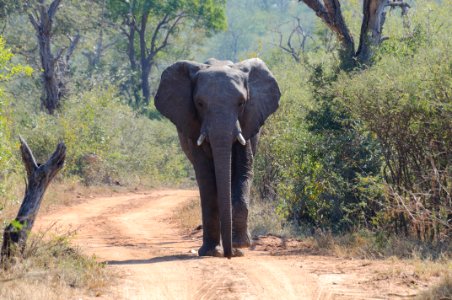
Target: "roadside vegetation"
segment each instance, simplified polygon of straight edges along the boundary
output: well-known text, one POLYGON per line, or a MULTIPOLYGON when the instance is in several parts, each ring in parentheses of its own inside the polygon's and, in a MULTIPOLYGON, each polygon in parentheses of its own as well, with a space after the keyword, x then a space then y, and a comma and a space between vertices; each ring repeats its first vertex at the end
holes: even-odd
POLYGON ((450 21, 441 8, 431 4, 419 7, 411 15, 409 28, 388 30, 392 38, 377 51, 372 67, 350 72, 341 71, 329 55, 310 58, 310 65, 292 69, 287 58, 275 58, 273 69, 281 83, 283 92, 282 107, 266 126, 257 161, 255 188, 256 201, 262 201, 271 206, 285 226, 300 228, 304 232, 315 231, 330 232, 334 235, 366 231, 370 239, 387 245, 392 238, 413 240, 441 253, 450 254, 451 214, 451 125, 451 63, 448 49, 452 41, 449 33, 450 21))
POLYGON ((85 296, 97 297, 105 293, 107 287, 111 286, 114 276, 104 265, 97 262, 95 257, 89 257, 81 253, 79 249, 71 245, 70 241, 74 233, 63 232, 58 234, 50 234, 49 230, 32 236, 22 257, 15 262, 11 268, 0 272, 0 299, 61 299, 62 295, 66 298, 85 296))

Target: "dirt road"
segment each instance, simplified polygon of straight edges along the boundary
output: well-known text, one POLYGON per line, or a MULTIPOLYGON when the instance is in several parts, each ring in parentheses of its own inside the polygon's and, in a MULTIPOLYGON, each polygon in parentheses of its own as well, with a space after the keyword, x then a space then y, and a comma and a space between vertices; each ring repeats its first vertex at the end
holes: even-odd
POLYGON ((78 204, 58 209, 38 219, 37 229, 43 228, 54 222, 66 228, 77 228, 78 232, 75 241, 87 254, 93 254, 121 276, 112 289, 102 296, 106 299, 388 299, 409 297, 413 290, 393 280, 377 280, 376 273, 386 274, 387 270, 391 271, 391 266, 382 266, 375 262, 362 260, 348 260, 325 256, 290 253, 286 255, 272 255, 262 247, 246 251, 246 256, 229 260, 220 258, 200 258, 195 253, 201 243, 199 235, 184 235, 172 219, 174 211, 184 203, 198 197, 197 191, 189 190, 160 190, 144 193, 133 193, 87 199, 78 204))

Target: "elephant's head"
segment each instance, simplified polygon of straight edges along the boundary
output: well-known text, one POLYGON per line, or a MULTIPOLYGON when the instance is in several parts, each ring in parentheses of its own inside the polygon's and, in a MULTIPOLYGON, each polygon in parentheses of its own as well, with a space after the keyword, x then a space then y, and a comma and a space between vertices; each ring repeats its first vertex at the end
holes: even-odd
POLYGON ((231 211, 231 151, 233 143, 239 142, 244 146, 250 138, 257 134, 267 117, 277 109, 279 104, 280 92, 276 81, 263 61, 259 59, 250 59, 236 64, 211 60, 204 64, 188 61, 179 61, 169 67, 163 72, 158 90, 155 99, 156 108, 174 123, 180 132, 199 146, 205 143, 210 143, 214 161, 220 216, 222 241, 225 257, 231 257, 232 253, 231 230, 232 230, 231 211))

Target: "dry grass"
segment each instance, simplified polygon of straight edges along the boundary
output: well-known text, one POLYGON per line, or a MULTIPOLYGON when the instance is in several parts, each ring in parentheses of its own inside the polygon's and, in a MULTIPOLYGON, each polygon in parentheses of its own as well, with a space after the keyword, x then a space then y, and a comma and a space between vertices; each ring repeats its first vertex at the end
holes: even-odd
MULTIPOLYGON (((268 204, 260 202, 251 204, 249 219, 250 233, 254 236, 265 235, 270 234, 287 237, 293 235, 293 227, 289 226, 284 226, 280 218, 276 215, 272 206, 268 204)), ((191 231, 198 227, 202 223, 201 218, 200 198, 195 198, 182 206, 175 212, 175 217, 180 224, 180 227, 186 231, 191 231)))
POLYGON ((250 206, 249 219, 249 229, 252 236, 268 235, 269 234, 278 236, 283 237, 292 237, 297 235, 295 227, 290 224, 285 223, 275 212, 275 208, 272 203, 260 201, 253 201, 250 206))
POLYGON ((99 297, 111 283, 112 277, 103 264, 96 262, 95 257, 88 257, 82 254, 79 249, 70 245, 70 240, 74 233, 59 234, 39 233, 31 236, 23 255, 12 258, 12 262, 9 268, 0 270, 0 299, 68 299, 76 297, 86 296, 99 297))
POLYGON ((339 235, 334 235, 328 231, 317 230, 313 235, 318 247, 329 250, 330 254, 340 257, 347 258, 380 259, 391 257, 396 257, 405 259, 438 260, 442 260, 450 258, 452 251, 452 243, 434 244, 425 243, 403 236, 390 236, 385 234, 372 232, 367 230, 363 230, 339 235))
POLYGON ((180 226, 184 231, 191 232, 201 224, 202 224, 201 214, 200 199, 198 198, 194 198, 179 208, 175 213, 175 219, 179 222, 180 226))
POLYGON ((429 283, 436 283, 441 278, 452 276, 452 261, 445 259, 435 261, 418 259, 400 259, 396 257, 390 257, 378 261, 384 262, 388 268, 379 271, 375 273, 375 277, 379 278, 383 277, 388 278, 413 278, 420 282, 429 283))
MULTIPOLYGON (((50 184, 44 196, 40 209, 40 213, 44 213, 52 208, 64 205, 68 205, 76 203, 80 201, 84 198, 88 198, 96 196, 109 196, 115 193, 126 192, 136 189, 130 187, 114 186, 110 186, 106 185, 102 186, 85 186, 77 177, 73 177, 58 181, 59 177, 50 184)), ((24 195, 25 186, 23 182, 17 178, 11 182, 6 195, 0 195, 0 222, 5 223, 15 217, 24 195)))
POLYGON ((395 256, 395 257, 407 259, 414 259, 419 258, 423 260, 441 260, 452 258, 452 239, 446 239, 440 242, 431 243, 420 241, 414 238, 410 238, 403 236, 390 235, 385 232, 375 232, 368 230, 358 230, 353 232, 341 234, 334 234, 330 231, 325 231, 308 227, 304 227, 293 224, 283 219, 276 213, 276 209, 274 203, 257 199, 253 199, 250 209, 249 225, 252 236, 273 235, 285 238, 293 238, 314 241, 314 248, 317 248, 317 253, 327 254, 345 258, 382 259, 395 256))
POLYGON ((448 300, 452 299, 452 274, 447 274, 449 275, 444 276, 440 282, 436 285, 423 292, 419 295, 415 299, 422 300, 438 300, 436 299, 444 300, 448 300))
MULTIPOLYGON (((73 233, 62 232, 50 234, 48 229, 45 233, 35 233, 30 236, 24 254, 19 257, 13 258, 14 263, 9 270, 0 270, 0 299, 60 299, 81 298, 80 295, 97 297, 114 278, 113 274, 109 274, 104 266, 96 261, 94 257, 88 257, 82 254, 79 249, 69 245, 73 233)), ((76 179, 67 179, 63 181, 54 181, 49 187, 44 197, 40 210, 40 215, 59 206, 73 204, 95 195, 110 195, 116 192, 128 191, 124 188, 107 186, 93 187, 86 187, 76 179)), ((24 187, 16 181, 8 190, 8 194, 0 198, 0 221, 3 229, 16 215, 22 200, 24 187)), ((55 228, 52 228, 51 232, 55 232, 55 228)))
MULTIPOLYGON (((391 267, 377 272, 374 276, 401 280, 413 281, 430 285, 436 283, 442 278, 441 283, 422 294, 419 299, 452 299, 451 287, 452 277, 452 243, 432 244, 422 243, 414 239, 398 236, 390 236, 365 230, 339 235, 334 235, 328 231, 317 230, 313 233, 306 229, 295 228, 286 224, 279 218, 271 204, 256 201, 251 207, 250 220, 250 227, 253 235, 275 235, 281 237, 285 240, 292 238, 297 239, 300 252, 306 251, 312 254, 329 255, 346 259, 355 259, 378 260, 391 267)), ((289 253, 296 252, 293 247, 285 251, 289 253)))

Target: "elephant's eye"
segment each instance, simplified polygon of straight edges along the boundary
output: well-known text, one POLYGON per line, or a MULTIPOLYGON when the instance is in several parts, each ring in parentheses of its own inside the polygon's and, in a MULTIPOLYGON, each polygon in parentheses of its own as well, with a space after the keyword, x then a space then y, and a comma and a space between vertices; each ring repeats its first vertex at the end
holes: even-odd
POLYGON ((203 107, 203 103, 199 101, 197 103, 198 107, 202 108, 203 107))
POLYGON ((239 103, 239 107, 243 107, 245 103, 245 101, 240 101, 239 103))

